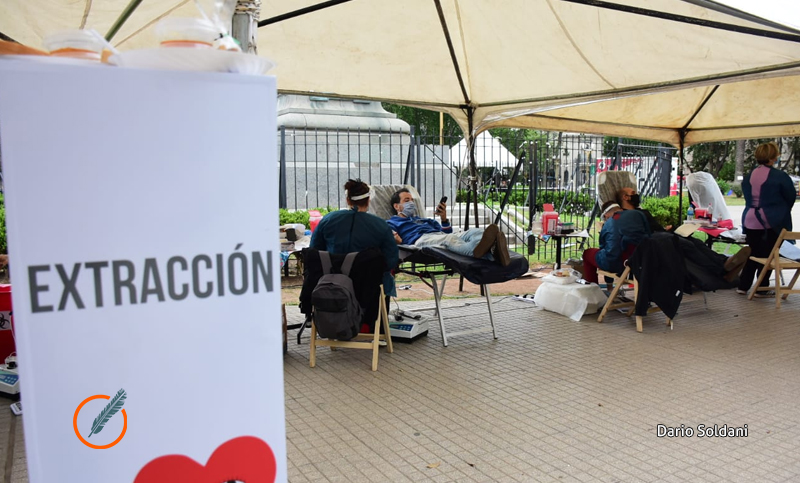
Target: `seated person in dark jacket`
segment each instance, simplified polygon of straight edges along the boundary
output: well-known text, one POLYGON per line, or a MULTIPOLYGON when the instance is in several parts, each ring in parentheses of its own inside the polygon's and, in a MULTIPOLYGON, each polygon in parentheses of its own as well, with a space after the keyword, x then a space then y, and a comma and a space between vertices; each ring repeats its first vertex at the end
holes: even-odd
POLYGON ((600 233, 600 248, 591 248, 584 251, 583 256, 583 277, 587 282, 598 283, 597 269, 613 272, 620 272, 625 261, 641 241, 650 236, 651 231, 645 215, 635 210, 624 211, 615 201, 607 201, 602 208, 602 217, 605 222, 600 233))
MULTIPOLYGON (((745 247, 733 256, 729 257, 715 252, 699 239, 690 236, 685 238, 681 237, 679 248, 683 253, 685 258, 692 261, 700 270, 704 270, 710 275, 717 277, 722 277, 728 282, 735 280, 749 258, 751 249, 745 247)), ((617 192, 617 203, 625 210, 635 210, 644 214, 653 233, 662 232, 671 232, 671 226, 663 227, 652 215, 649 211, 640 208, 640 196, 634 188, 624 187, 617 192)))
MULTIPOLYGON (((349 209, 330 212, 319 223, 311 238, 310 247, 336 254, 345 254, 351 252, 360 252, 370 248, 380 248, 386 262, 386 267, 390 270, 397 266, 399 260, 398 255, 398 249, 393 234, 382 219, 368 212, 372 192, 369 186, 359 179, 351 180, 344 185, 347 202, 349 209)), ((384 292, 388 295, 396 296, 394 279, 388 270, 383 277, 384 292)))
POLYGON ((623 210, 638 210, 644 214, 653 233, 667 231, 671 231, 672 226, 663 227, 653 216, 648 210, 640 208, 640 196, 634 188, 626 187, 621 189, 617 192, 616 201, 623 210))
POLYGON ((507 246, 505 236, 499 229, 497 225, 492 224, 484 228, 472 228, 462 233, 454 234, 447 218, 446 203, 440 203, 435 212, 440 216, 441 224, 433 219, 417 217, 417 208, 409 191, 403 188, 395 193, 391 199, 391 205, 396 215, 390 218, 387 222, 394 232, 397 243, 419 246, 441 246, 452 252, 471 257, 493 259, 505 266, 510 265, 510 257, 507 246))

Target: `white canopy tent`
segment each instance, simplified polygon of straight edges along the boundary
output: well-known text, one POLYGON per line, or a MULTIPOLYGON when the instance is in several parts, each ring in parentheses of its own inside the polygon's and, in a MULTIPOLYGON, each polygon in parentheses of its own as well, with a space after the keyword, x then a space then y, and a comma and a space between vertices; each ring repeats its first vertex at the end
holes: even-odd
MULTIPOLYGON (((517 161, 516 157, 502 145, 500 141, 492 136, 488 131, 484 131, 474 137, 475 151, 475 161, 476 167, 488 167, 500 170, 503 166, 516 165, 517 161)), ((451 164, 456 168, 462 168, 468 166, 469 162, 468 156, 469 152, 468 139, 464 138, 457 144, 450 148, 450 156, 451 164)))
MULTIPOLYGON (((768 136, 800 136, 800 32, 708 0, 388 0, 264 0, 258 30, 258 53, 275 60, 279 92, 382 100, 448 112, 470 137, 495 125, 616 135, 664 141, 680 147, 698 142, 768 136)), ((129 0, 106 0, 102 2, 63 0, 6 0, 0 4, 0 33, 37 48, 44 33, 66 28, 89 27, 105 33, 129 0)), ((142 3, 113 40, 118 49, 154 48, 153 27, 165 16, 198 16, 194 5, 187 0, 156 0, 142 3)))
MULTIPOLYGON (((697 142, 760 136, 791 136, 800 134, 800 33, 707 0, 507 0, 334 0, 320 4, 320 0, 264 0, 258 37, 259 54, 277 61, 276 73, 281 92, 384 100, 449 112, 469 134, 495 125, 621 135, 687 145, 697 142), (725 84, 745 80, 734 87, 725 84)), ((7 0, 0 3, 0 32, 20 42, 39 48, 43 34, 65 28, 89 27, 105 33, 129 1, 77 2, 70 0, 7 0)), ((155 47, 153 28, 165 16, 199 16, 193 3, 187 0, 156 0, 142 3, 112 41, 120 50, 155 47)))

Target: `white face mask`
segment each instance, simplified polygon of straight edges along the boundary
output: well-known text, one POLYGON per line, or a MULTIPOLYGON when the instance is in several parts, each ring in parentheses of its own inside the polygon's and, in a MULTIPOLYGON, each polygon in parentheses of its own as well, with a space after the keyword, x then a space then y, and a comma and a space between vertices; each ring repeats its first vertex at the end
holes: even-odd
POLYGON ((413 201, 409 201, 405 203, 404 202, 401 212, 406 217, 410 218, 415 216, 417 212, 415 202, 413 201))

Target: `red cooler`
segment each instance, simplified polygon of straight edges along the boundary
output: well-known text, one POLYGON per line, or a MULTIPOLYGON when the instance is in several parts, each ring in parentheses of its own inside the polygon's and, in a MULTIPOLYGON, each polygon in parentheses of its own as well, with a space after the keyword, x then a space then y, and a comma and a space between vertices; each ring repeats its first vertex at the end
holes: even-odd
POLYGON ((11 284, 0 284, 0 363, 4 363, 6 358, 13 352, 15 352, 15 343, 13 335, 12 326, 13 322, 12 313, 11 284))
POLYGON ((319 222, 323 217, 318 210, 309 210, 309 226, 312 233, 314 232, 319 222))

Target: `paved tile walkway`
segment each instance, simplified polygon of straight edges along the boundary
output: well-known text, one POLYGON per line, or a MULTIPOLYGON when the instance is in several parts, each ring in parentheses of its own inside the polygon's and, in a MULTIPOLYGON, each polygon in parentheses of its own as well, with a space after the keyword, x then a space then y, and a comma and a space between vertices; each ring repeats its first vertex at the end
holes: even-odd
MULTIPOLYGON (((750 301, 730 290, 709 294, 707 310, 701 296, 687 297, 671 332, 660 313, 645 318, 644 333, 636 333, 634 321, 614 312, 600 325, 592 315, 578 322, 505 297, 494 299, 499 339, 493 341, 490 333, 451 338, 449 347, 443 349, 438 327, 433 324, 429 336, 410 344, 396 344, 395 354, 381 353, 378 372, 371 372, 369 351, 320 349, 316 369, 309 368, 307 335, 299 347, 291 338, 285 367, 289 477, 291 482, 518 482, 581 481, 632 482, 662 481, 791 482, 800 480, 800 296, 792 295, 779 311, 770 298, 750 301), (747 426, 747 438, 698 437, 696 428, 700 425, 747 426), (658 424, 696 429, 694 437, 657 437, 658 424)), ((9 454, 10 410, 0 411, 0 452, 8 463, 5 481, 26 482, 20 418, 16 420, 14 453, 9 454)), ((452 329, 488 323, 485 308, 474 299, 447 300, 446 316, 452 329)), ((301 320, 295 308, 289 308, 290 318, 301 320)), ((405 303, 404 309, 425 303, 405 303)))

